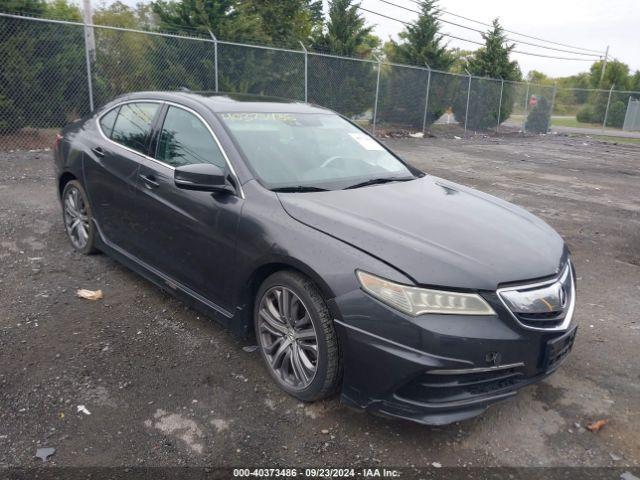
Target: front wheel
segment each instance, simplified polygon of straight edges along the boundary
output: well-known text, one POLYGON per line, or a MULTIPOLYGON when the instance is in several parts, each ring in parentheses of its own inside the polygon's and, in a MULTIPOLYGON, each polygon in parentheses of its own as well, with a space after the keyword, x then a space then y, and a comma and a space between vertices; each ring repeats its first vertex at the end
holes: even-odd
POLYGON ((67 235, 73 247, 80 252, 86 254, 96 253, 95 242, 96 230, 87 196, 81 184, 76 180, 72 180, 67 183, 63 189, 62 198, 63 218, 67 235))
POLYGON ((254 320, 257 340, 269 373, 283 390, 302 401, 316 401, 335 393, 341 379, 342 368, 338 341, 331 316, 317 286, 308 278, 296 272, 290 271, 282 271, 274 274, 265 280, 257 293, 254 311, 254 320))

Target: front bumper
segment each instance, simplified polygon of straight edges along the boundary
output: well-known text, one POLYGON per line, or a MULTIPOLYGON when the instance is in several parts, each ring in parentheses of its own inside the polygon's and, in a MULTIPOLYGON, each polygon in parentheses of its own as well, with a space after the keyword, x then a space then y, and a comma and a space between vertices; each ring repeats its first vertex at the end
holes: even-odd
POLYGON ((518 324, 494 295, 484 295, 498 315, 488 316, 423 315, 415 318, 406 316, 358 290, 333 300, 333 309, 336 313, 336 326, 342 343, 344 364, 343 402, 357 408, 431 425, 442 425, 470 418, 481 413, 491 404, 514 396, 520 388, 543 379, 555 371, 570 351, 575 335, 575 324, 562 332, 531 331, 518 324))

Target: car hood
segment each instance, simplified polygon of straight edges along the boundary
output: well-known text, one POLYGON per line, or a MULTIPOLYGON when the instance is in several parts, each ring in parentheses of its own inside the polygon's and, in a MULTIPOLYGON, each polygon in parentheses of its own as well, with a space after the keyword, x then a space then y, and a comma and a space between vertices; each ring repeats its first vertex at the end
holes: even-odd
POLYGON ((499 284, 540 278, 556 274, 563 263, 566 249, 560 236, 543 221, 521 208, 487 194, 431 176, 425 176, 412 181, 391 183, 340 191, 278 194, 283 207, 290 216, 311 227, 343 241, 397 268, 418 284, 465 289, 495 290, 499 284))

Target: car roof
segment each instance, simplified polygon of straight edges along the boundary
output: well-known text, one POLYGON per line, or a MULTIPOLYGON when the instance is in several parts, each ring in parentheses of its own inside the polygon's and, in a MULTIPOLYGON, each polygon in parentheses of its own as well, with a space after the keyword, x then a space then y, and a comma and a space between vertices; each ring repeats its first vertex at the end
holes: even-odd
POLYGON ((179 91, 146 91, 131 93, 119 98, 118 100, 152 99, 170 101, 187 105, 195 103, 208 107, 212 112, 228 112, 303 113, 336 113, 328 109, 303 102, 275 97, 249 94, 179 91))

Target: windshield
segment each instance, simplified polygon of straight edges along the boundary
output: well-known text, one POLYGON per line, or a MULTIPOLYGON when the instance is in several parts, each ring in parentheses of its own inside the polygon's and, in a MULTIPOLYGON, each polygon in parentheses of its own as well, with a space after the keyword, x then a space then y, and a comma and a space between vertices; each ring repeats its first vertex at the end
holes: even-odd
POLYGON ((318 113, 221 113, 221 118, 242 150, 247 160, 259 179, 267 188, 293 191, 328 190, 362 186, 396 180, 407 180, 415 178, 411 171, 374 139, 338 115, 318 113))

